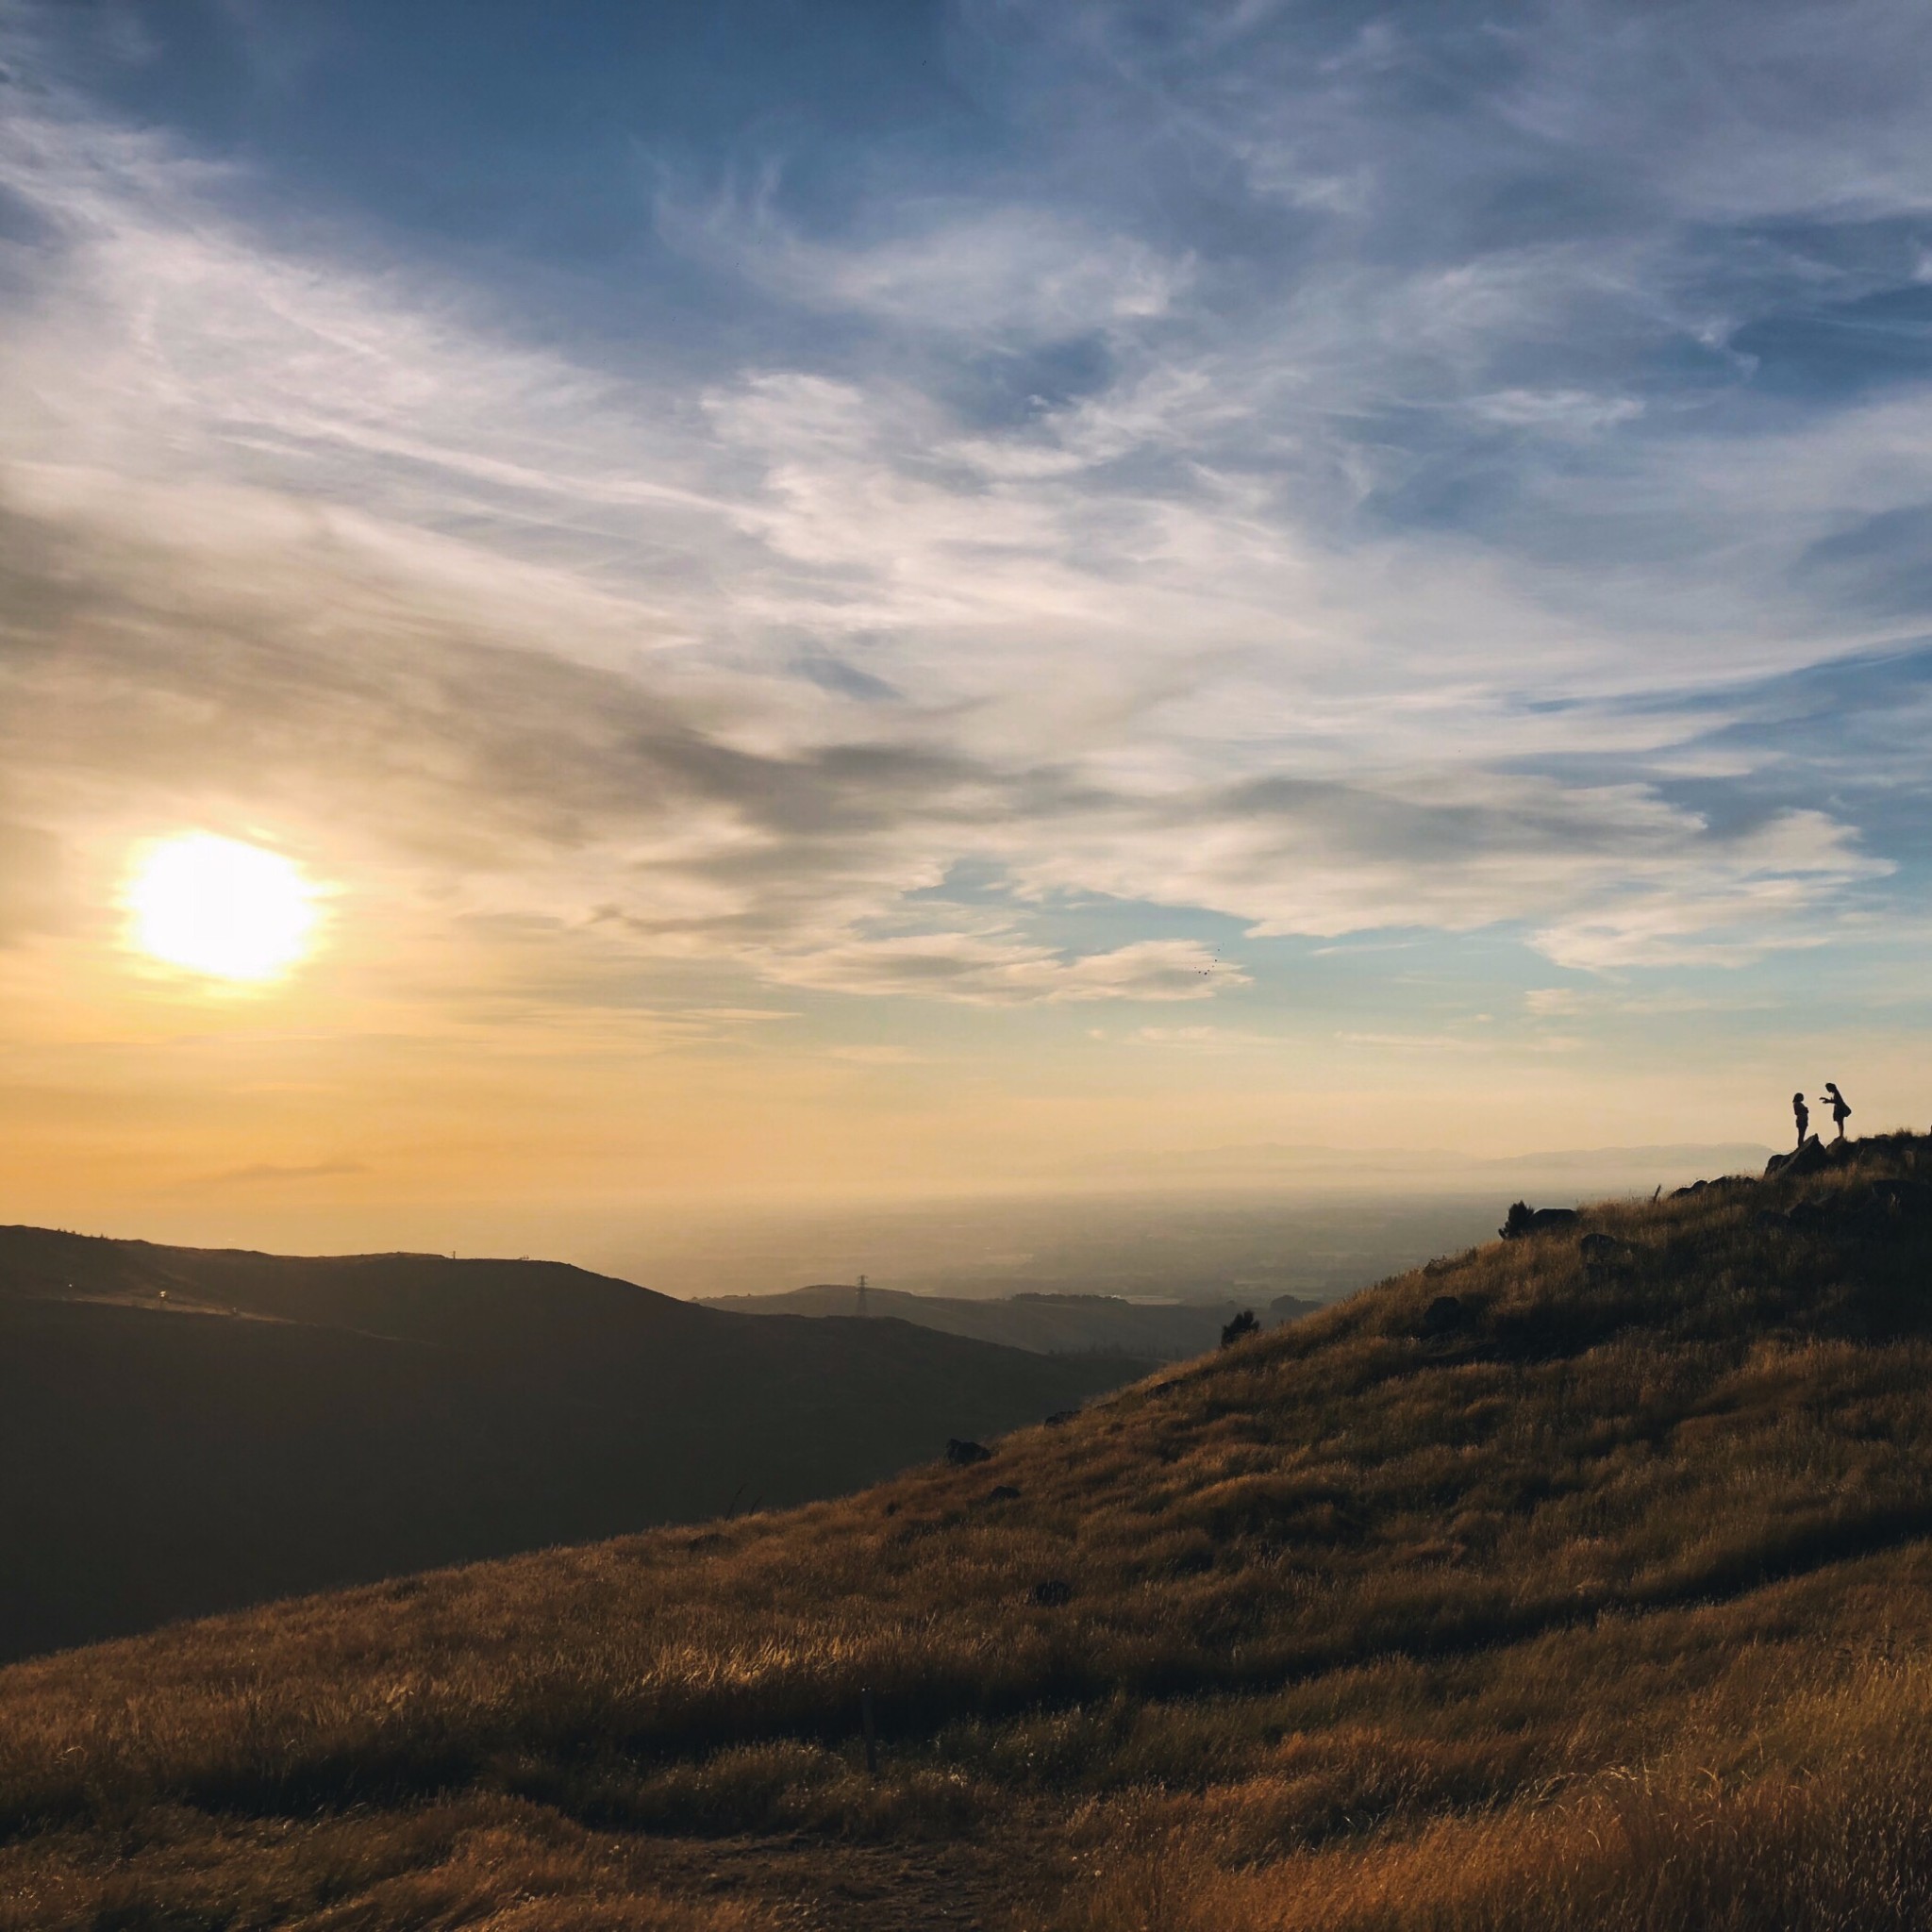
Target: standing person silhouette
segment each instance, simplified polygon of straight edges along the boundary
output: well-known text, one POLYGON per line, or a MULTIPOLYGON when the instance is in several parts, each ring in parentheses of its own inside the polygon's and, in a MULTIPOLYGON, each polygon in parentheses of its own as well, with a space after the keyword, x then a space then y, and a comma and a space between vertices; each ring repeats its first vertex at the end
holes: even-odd
POLYGON ((1835 1082, 1828 1081, 1824 1083, 1825 1094, 1830 1099, 1832 1115, 1836 1127, 1836 1138, 1841 1141, 1845 1137, 1844 1123, 1852 1111, 1835 1082))
POLYGON ((1792 1108, 1796 1124, 1797 1145, 1801 1150, 1807 1136, 1809 1112, 1804 1096, 1801 1091, 1792 1096, 1792 1108))

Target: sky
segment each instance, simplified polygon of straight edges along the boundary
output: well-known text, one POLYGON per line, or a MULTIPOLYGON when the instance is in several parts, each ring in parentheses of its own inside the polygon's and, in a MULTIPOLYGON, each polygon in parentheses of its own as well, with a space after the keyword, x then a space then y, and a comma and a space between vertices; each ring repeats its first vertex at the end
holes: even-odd
POLYGON ((568 1246, 571 1225, 677 1200, 956 1193, 1253 1171, 1301 1147, 1468 1157, 1691 1141, 1783 1142, 1792 1091, 1840 1081, 1865 1129, 1932 1116, 1932 13, 1909 2, 1525 5, 679 0, 0 0, 0 1218, 203 1238, 446 1245, 478 1217, 568 1246), (244 983, 156 958, 129 913, 144 863, 191 836, 276 854, 310 897, 314 928, 288 970, 244 983))

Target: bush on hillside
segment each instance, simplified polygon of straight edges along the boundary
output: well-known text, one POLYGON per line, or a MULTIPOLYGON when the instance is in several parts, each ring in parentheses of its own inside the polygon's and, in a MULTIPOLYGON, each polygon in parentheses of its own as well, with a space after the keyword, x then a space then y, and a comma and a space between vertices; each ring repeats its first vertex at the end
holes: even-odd
POLYGON ((1259 1331, 1259 1324, 1252 1309, 1244 1309, 1239 1313, 1223 1327, 1221 1334, 1221 1346, 1225 1348, 1259 1331))

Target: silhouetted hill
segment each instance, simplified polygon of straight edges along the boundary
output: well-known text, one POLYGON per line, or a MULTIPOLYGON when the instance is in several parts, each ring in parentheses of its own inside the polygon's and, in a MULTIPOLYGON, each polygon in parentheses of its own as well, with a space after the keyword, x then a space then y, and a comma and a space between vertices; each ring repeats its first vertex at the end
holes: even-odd
POLYGON ((0 1236, 0 1656, 15 1656, 288 1593, 848 1490, 931 1456, 947 1441, 1035 1421, 1142 1372, 1144 1359, 1051 1358, 941 1335, 899 1322, 751 1321, 557 1264, 400 1255, 315 1259, 181 1249, 11 1227, 0 1236))
POLYGON ((1797 1179, 1731 1181, 1471 1250, 996 1442, 985 1465, 930 1463, 858 1496, 319 1597, 25 1664, 0 1674, 0 1889, 13 1927, 462 1924, 735 1932, 803 1923, 872 1932, 954 1923, 1059 1932, 1919 1932, 1932 1908, 1932 1141, 1902 1135, 1857 1146, 1797 1179))
MULTIPOLYGON (((867 1288, 864 1311, 871 1317, 891 1316, 940 1331, 1043 1353, 1114 1351, 1154 1359, 1178 1359, 1216 1346, 1223 1327, 1246 1307, 1270 1324, 1314 1312, 1323 1304, 1283 1295, 1259 1303, 1148 1303, 1095 1294, 1028 1292, 991 1300, 920 1295, 900 1291, 867 1288)), ((858 1290, 851 1284, 817 1284, 776 1294, 706 1298, 703 1307, 758 1315, 853 1316, 859 1311, 858 1290)))

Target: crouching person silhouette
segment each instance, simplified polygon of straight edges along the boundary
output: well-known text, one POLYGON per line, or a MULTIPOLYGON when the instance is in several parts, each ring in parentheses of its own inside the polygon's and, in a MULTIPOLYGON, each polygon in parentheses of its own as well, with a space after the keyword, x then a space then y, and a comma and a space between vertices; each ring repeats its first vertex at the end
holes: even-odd
POLYGON ((1793 1094, 1792 1106, 1796 1127, 1796 1145, 1802 1150, 1808 1132, 1809 1111, 1802 1091, 1793 1094))
POLYGON ((1828 1081, 1824 1084, 1826 1096, 1830 1101, 1832 1117, 1836 1126, 1836 1138, 1841 1141, 1845 1137, 1845 1122, 1852 1111, 1835 1082, 1828 1081))

